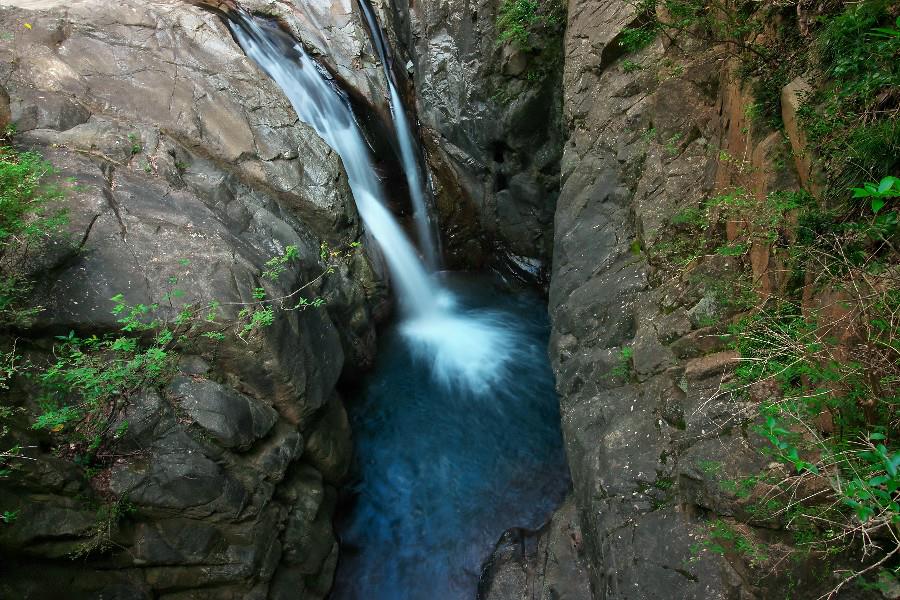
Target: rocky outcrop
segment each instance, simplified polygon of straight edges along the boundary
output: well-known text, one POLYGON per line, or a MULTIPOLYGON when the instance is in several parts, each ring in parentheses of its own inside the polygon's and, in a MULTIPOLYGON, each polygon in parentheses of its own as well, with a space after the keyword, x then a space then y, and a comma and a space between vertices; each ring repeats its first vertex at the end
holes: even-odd
POLYGON ((478 598, 489 600, 591 600, 592 596, 582 548, 583 540, 573 499, 569 498, 554 514, 549 523, 539 532, 524 531, 518 529, 508 531, 501 539, 491 558, 485 566, 480 583, 478 598))
MULTIPOLYGON (((720 129, 717 108, 720 78, 719 53, 682 39, 678 47, 661 38, 631 58, 639 69, 624 69, 616 36, 637 19, 629 2, 587 2, 571 4, 566 44, 565 115, 569 135, 562 161, 563 184, 556 216, 556 241, 550 306, 553 323, 551 354, 558 377, 564 431, 595 598, 747 598, 747 584, 725 559, 697 549, 704 533, 702 514, 714 508, 715 486, 706 487, 700 465, 721 461, 727 465, 758 461, 737 426, 749 408, 716 391, 732 357, 726 353, 682 361, 717 349, 698 346, 703 335, 714 336, 715 330, 699 331, 700 320, 692 317, 706 301, 702 287, 658 277, 648 264, 646 249, 660 242, 664 224, 682 207, 698 205, 713 186, 720 129)), ((731 267, 725 259, 696 270, 693 277, 725 278, 731 267)))
MULTIPOLYGON (((668 31, 637 52, 620 45, 623 29, 642 24, 631 2, 581 0, 570 3, 564 78, 564 114, 567 136, 562 159, 562 186, 557 207, 550 307, 553 329, 550 346, 561 402, 562 422, 573 481, 582 548, 594 599, 766 598, 802 590, 803 597, 818 597, 835 585, 833 573, 815 573, 814 559, 792 550, 793 532, 751 514, 753 503, 766 496, 761 480, 781 480, 788 475, 759 451, 767 444, 754 433, 761 390, 742 394, 728 392, 738 354, 728 349, 727 322, 741 310, 737 298, 744 283, 761 299, 783 287, 788 272, 768 243, 755 239, 744 257, 716 251, 714 240, 734 241, 748 224, 732 218, 718 232, 707 214, 700 240, 688 240, 677 223, 703 212, 707 198, 738 189, 762 208, 772 192, 817 191, 804 144, 788 125, 801 82, 786 86, 783 96, 787 137, 751 117, 752 84, 739 75, 729 46, 713 46, 698 36, 668 31), (680 262, 664 258, 687 247, 695 250, 680 262), (787 556, 802 557, 786 567, 787 556), (740 490, 735 481, 750 482, 740 490)), ((499 597, 541 597, 528 591, 499 597)))
POLYGON ((521 50, 511 43, 499 43, 496 21, 501 3, 497 0, 461 2, 457 0, 417 3, 396 1, 394 19, 400 40, 408 48, 425 146, 433 174, 439 212, 447 234, 451 259, 464 264, 483 261, 481 250, 469 241, 481 234, 518 259, 520 266, 532 270, 549 260, 552 244, 552 222, 558 188, 559 160, 562 141, 561 118, 561 39, 557 36, 534 40, 536 50, 521 50))
MULTIPOLYGON (((232 317, 258 286, 277 298, 321 274, 320 242, 339 249, 360 236, 359 222, 338 156, 301 122, 276 86, 241 52, 218 16, 181 2, 73 2, 6 0, 0 4, 0 29, 15 32, 15 43, 0 44, 0 68, 19 145, 41 151, 66 183, 69 233, 29 263, 40 283, 37 300, 46 307, 30 330, 20 332, 18 346, 34 362, 45 361, 56 334, 100 335, 120 328, 109 298, 121 293, 129 304, 159 305, 165 317, 173 285, 184 291, 183 302, 221 302, 223 317, 232 317), (301 255, 275 283, 259 277, 266 260, 295 245, 301 255)), ((172 383, 131 398, 113 427, 120 435, 112 454, 88 470, 46 452, 51 440, 31 432, 24 420, 13 434, 30 448, 17 476, 0 482, 0 502, 18 517, 0 530, 4 566, 0 596, 55 599, 63 588, 68 598, 318 598, 327 594, 338 554, 331 523, 336 491, 350 456, 349 425, 335 387, 347 363, 363 368, 372 359, 374 335, 370 310, 381 290, 366 257, 360 252, 303 294, 326 299, 326 308, 279 314, 276 326, 241 341, 201 344, 182 359, 172 383)), ((15 398, 17 404, 36 411, 36 398, 25 392, 15 398)))

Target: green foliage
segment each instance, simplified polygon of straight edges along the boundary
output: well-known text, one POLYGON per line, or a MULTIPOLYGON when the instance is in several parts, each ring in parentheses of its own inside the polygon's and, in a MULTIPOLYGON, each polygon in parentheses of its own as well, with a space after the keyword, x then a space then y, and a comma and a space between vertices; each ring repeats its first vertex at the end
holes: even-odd
POLYGON ((143 150, 143 146, 141 142, 141 136, 137 133, 130 133, 128 136, 129 143, 131 144, 130 149, 132 155, 140 154, 143 150))
MULTIPOLYGON (((190 288, 182 288, 178 277, 170 278, 159 303, 130 303, 122 293, 112 297, 111 312, 118 320, 118 331, 89 335, 73 331, 55 338, 46 361, 18 350, 13 328, 26 328, 41 308, 29 303, 33 283, 29 281, 25 258, 40 248, 66 221, 59 204, 66 191, 53 183, 54 168, 39 155, 0 147, 0 330, 6 341, 0 352, 0 391, 4 396, 0 416, 0 478, 14 477, 23 460, 31 460, 19 445, 5 441, 15 431, 28 427, 45 432, 55 454, 81 466, 90 478, 108 465, 114 444, 128 432, 128 422, 120 417, 125 406, 142 391, 161 388, 169 383, 184 351, 203 352, 230 338, 245 343, 263 329, 274 324, 279 313, 322 307, 326 301, 319 297, 304 297, 299 294, 335 271, 338 265, 351 257, 359 242, 339 251, 322 244, 319 251, 321 274, 285 293, 273 294, 274 284, 301 258, 297 246, 287 246, 283 252, 267 261, 259 277, 260 284, 248 292, 248 302, 190 302, 190 288), (30 415, 10 401, 24 388, 37 395, 37 412, 30 415)), ((84 555, 105 551, 112 543, 112 536, 120 520, 134 510, 125 498, 99 506, 97 524, 77 554, 84 555)), ((17 511, 0 512, 0 523, 9 524, 17 519, 17 511)), ((142 151, 135 133, 129 137, 134 155, 142 151)), ((183 258, 178 264, 186 268, 191 262, 183 258)))
POLYGON ((824 19, 821 30, 816 37, 815 47, 823 72, 821 89, 805 102, 801 115, 801 122, 807 132, 810 144, 819 154, 822 167, 828 177, 828 198, 839 198, 853 182, 870 179, 877 173, 897 173, 900 169, 900 132, 896 117, 896 90, 900 84, 900 37, 893 35, 891 2, 884 0, 868 0, 848 5, 842 12, 824 19))
POLYGON ((684 33, 714 43, 728 42, 743 52, 749 51, 761 56, 765 56, 763 47, 748 41, 763 30, 764 20, 754 14, 752 7, 745 3, 736 4, 727 2, 691 0, 634 0, 636 18, 632 26, 623 29, 617 40, 620 47, 627 52, 634 52, 648 46, 661 31, 684 33))
POLYGON ((7 147, 0 147, 0 256, 8 252, 12 246, 29 242, 41 238, 54 231, 64 222, 64 216, 61 210, 54 210, 54 203, 63 197, 63 190, 48 181, 55 172, 53 167, 38 154, 31 152, 21 153, 7 147))
POLYGON ((629 27, 624 28, 619 35, 618 40, 619 45, 628 53, 636 52, 650 45, 657 35, 657 30, 655 26, 636 27, 635 28, 629 27))
POLYGON ((870 206, 872 213, 877 214, 885 207, 889 200, 900 197, 900 178, 889 176, 884 178, 878 183, 867 183, 861 188, 853 188, 853 198, 866 198, 870 200, 870 206))
POLYGON ((697 466, 706 474, 713 474, 718 472, 723 466, 721 462, 707 459, 704 459, 699 461, 697 466))
POLYGON ((55 172, 52 166, 37 153, 17 151, 7 147, 0 147, 0 328, 26 326, 41 309, 37 306, 31 306, 24 304, 32 287, 21 271, 21 264, 35 245, 39 245, 52 234, 59 231, 66 220, 65 212, 59 207, 59 202, 64 195, 64 190, 52 182, 55 172))
POLYGON ((299 252, 297 246, 289 245, 285 249, 281 255, 273 257, 265 263, 265 269, 262 274, 263 277, 272 281, 276 281, 287 269, 287 266, 290 262, 299 260, 299 252))
POLYGON ((174 372, 176 355, 172 350, 176 340, 172 330, 162 325, 141 323, 139 317, 147 314, 150 308, 138 305, 121 320, 123 333, 156 330, 147 343, 136 336, 112 335, 101 338, 94 336, 83 339, 71 332, 66 336, 59 336, 54 352, 57 361, 36 375, 45 392, 40 402, 42 410, 33 424, 33 429, 44 429, 54 432, 69 431, 68 439, 83 443, 99 437, 104 439, 124 404, 141 390, 162 386, 174 372))
POLYGON ((876 440, 881 442, 887 438, 882 432, 870 433, 868 447, 855 453, 853 466, 855 476, 848 481, 844 490, 843 502, 853 509, 860 521, 864 523, 877 518, 885 518, 895 525, 900 523, 900 472, 900 452, 890 452, 883 442, 875 444, 876 440))
MULTIPOLYGON (((319 257, 325 265, 320 275, 286 295, 272 298, 263 286, 250 290, 251 302, 228 304, 237 308, 237 315, 231 319, 222 316, 223 303, 217 302, 199 303, 186 301, 187 293, 178 288, 179 278, 172 277, 161 304, 128 303, 123 293, 112 297, 112 311, 120 326, 119 331, 101 336, 81 337, 73 331, 64 336, 57 336, 53 351, 55 362, 45 366, 31 365, 27 372, 41 386, 40 413, 36 415, 32 428, 52 432, 88 465, 99 450, 122 436, 127 429, 127 421, 113 426, 130 399, 144 390, 164 387, 175 373, 179 357, 187 350, 197 351, 200 344, 223 342, 231 336, 246 342, 262 330, 273 325, 279 312, 304 310, 324 306, 323 298, 309 299, 299 296, 300 292, 334 271, 337 264, 349 258, 359 243, 352 243, 348 250, 333 250, 326 244, 321 244, 319 257)), ((297 246, 287 246, 283 253, 267 261, 260 277, 269 281, 275 281, 286 272, 288 264, 300 260, 297 246)), ((180 262, 186 267, 190 261, 180 262)))
POLYGON ((512 41, 522 47, 526 46, 530 37, 530 30, 539 23, 538 9, 540 5, 538 0, 507 0, 501 5, 498 23, 500 30, 499 41, 512 41))
POLYGON ((564 24, 565 8, 559 0, 502 0, 497 21, 499 43, 511 42, 523 50, 532 50, 537 43, 536 36, 556 36, 560 34, 564 24))
POLYGON ((643 69, 642 65, 639 63, 628 59, 622 60, 622 68, 625 73, 629 73, 637 71, 643 69))
POLYGON ((706 526, 706 532, 704 538, 698 543, 690 547, 695 560, 703 550, 722 555, 731 552, 741 555, 755 565, 761 564, 767 561, 768 557, 763 545, 740 533, 735 525, 723 519, 715 519, 706 526))
POLYGON ((681 133, 676 133, 667 140, 665 145, 665 149, 670 156, 675 156, 679 154, 680 150, 678 144, 683 137, 681 133))
POLYGON ((708 218, 706 212, 694 207, 690 207, 681 210, 674 215, 670 222, 674 225, 686 225, 704 230, 709 224, 708 218))
MULTIPOLYGON (((851 357, 844 357, 842 347, 832 336, 832 324, 783 300, 734 324, 731 331, 742 360, 735 372, 739 389, 748 389, 760 382, 773 382, 777 390, 760 404, 762 420, 755 430, 770 443, 769 455, 790 467, 799 476, 828 476, 840 504, 830 504, 827 512, 813 516, 800 504, 795 516, 813 519, 813 531, 817 523, 844 524, 847 534, 828 534, 831 541, 862 528, 866 535, 878 535, 877 531, 894 528, 900 523, 900 477, 900 445, 896 436, 900 398, 900 345, 896 315, 900 309, 900 292, 882 289, 877 285, 841 304, 848 321, 859 323, 860 338, 851 357), (827 414, 835 429, 828 437, 817 434, 816 422, 827 414), (849 509, 858 521, 854 522, 843 509, 849 509)), ((873 279, 860 279, 852 269, 843 273, 848 293, 873 279)))
POLYGON ((613 378, 628 378, 631 376, 633 369, 633 349, 629 347, 624 347, 620 349, 619 363, 610 372, 610 376, 613 378))
POLYGON ((747 253, 749 249, 745 244, 737 243, 718 247, 716 250, 717 254, 725 256, 741 256, 747 253))

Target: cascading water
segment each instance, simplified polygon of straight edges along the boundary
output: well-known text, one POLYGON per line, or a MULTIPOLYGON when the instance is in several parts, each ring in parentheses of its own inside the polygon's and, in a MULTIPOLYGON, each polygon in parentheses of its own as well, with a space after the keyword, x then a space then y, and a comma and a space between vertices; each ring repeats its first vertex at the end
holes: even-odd
POLYGON ((390 94, 390 104, 405 176, 408 184, 412 201, 418 238, 427 265, 432 269, 439 267, 439 251, 425 198, 425 188, 418 160, 415 140, 397 86, 383 32, 368 0, 358 0, 358 4, 365 19, 372 38, 373 44, 382 64, 390 94))
MULTIPOLYGON (((382 250, 392 277, 399 288, 399 300, 407 316, 404 325, 404 332, 417 347, 417 355, 431 365, 434 375, 445 382, 451 382, 474 389, 482 389, 503 378, 510 340, 504 328, 498 326, 492 314, 474 314, 456 310, 454 299, 427 271, 401 228, 386 207, 381 184, 373 168, 368 147, 345 96, 325 76, 303 48, 277 29, 249 15, 239 14, 233 32, 246 53, 257 62, 285 93, 301 119, 312 127, 341 156, 360 216, 382 250)), ((402 105, 398 105, 397 114, 404 113, 402 105)))
MULTIPOLYGON (((511 527, 539 528, 569 487, 553 380, 545 350, 549 328, 541 299, 527 294, 515 296, 489 280, 440 279, 429 273, 384 202, 383 189, 373 168, 368 147, 345 96, 297 43, 264 21, 243 13, 233 15, 232 31, 244 49, 281 87, 299 115, 341 156, 360 216, 384 255, 402 308, 400 321, 381 336, 378 362, 356 400, 348 403, 355 444, 353 501, 337 524, 341 543, 341 555, 332 596, 335 600, 472 599, 475 595, 481 566, 502 532, 511 527)), ((388 72, 393 111, 402 149, 405 138, 409 151, 402 151, 412 194, 420 194, 423 223, 430 231, 418 172, 413 141, 399 96, 388 72)), ((425 230, 420 229, 422 247, 431 249, 425 230)), ((370 10, 372 32, 380 31, 370 10)))
POLYGON ((346 98, 323 75, 316 64, 300 46, 275 29, 249 15, 238 15, 238 26, 231 29, 247 54, 260 65, 285 93, 301 120, 312 126, 321 137, 341 156, 360 216, 381 247, 394 280, 401 289, 400 298, 411 311, 418 313, 437 305, 437 292, 414 249, 382 201, 382 189, 371 163, 369 151, 346 98))

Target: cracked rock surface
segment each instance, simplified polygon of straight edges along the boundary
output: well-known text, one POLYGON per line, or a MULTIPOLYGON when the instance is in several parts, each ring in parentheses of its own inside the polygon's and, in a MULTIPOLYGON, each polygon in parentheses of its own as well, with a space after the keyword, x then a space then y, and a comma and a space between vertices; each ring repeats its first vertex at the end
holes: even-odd
MULTIPOLYGON (((273 296, 285 295, 321 273, 320 242, 338 247, 360 238, 359 222, 340 159, 311 129, 300 123, 279 89, 242 53, 218 16, 181 2, 6 0, 0 1, 0 30, 17 32, 13 43, 0 43, 1 116, 17 124, 16 145, 39 151, 56 166, 67 188, 68 231, 28 264, 38 282, 36 299, 46 308, 27 335, 33 360, 45 359, 54 335, 75 331, 82 336, 119 329, 110 298, 121 293, 129 304, 158 304, 166 311, 165 295, 176 278, 187 302, 219 301, 227 318, 261 286, 273 296), (260 279, 266 260, 296 245, 301 258, 276 283, 260 279)), ((374 330, 370 307, 380 302, 382 286, 363 252, 303 293, 327 299, 327 308, 283 314, 278 325, 245 343, 237 340, 184 357, 172 385, 132 397, 118 419, 126 423, 116 459, 91 477, 67 461, 40 452, 40 440, 26 439, 41 460, 27 465, 21 478, 0 484, 1 502, 23 518, 0 532, 4 566, 0 597, 56 599, 62 586, 68 598, 188 599, 321 598, 327 594, 338 555, 331 523, 338 485, 350 461, 349 424, 334 386, 348 365, 362 369, 374 355, 374 330), (74 562, 69 557, 97 532, 99 503, 111 497, 126 499, 134 513, 110 526, 108 550, 74 562)), ((32 407, 36 399, 25 394, 18 401, 32 407)))

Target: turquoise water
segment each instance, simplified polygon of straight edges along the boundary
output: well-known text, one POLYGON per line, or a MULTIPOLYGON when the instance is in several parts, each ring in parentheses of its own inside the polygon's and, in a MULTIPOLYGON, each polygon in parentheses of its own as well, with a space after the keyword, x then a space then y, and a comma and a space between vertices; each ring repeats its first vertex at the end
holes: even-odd
POLYGON ((438 358, 422 348, 421 324, 397 323, 382 333, 377 366, 348 404, 355 444, 355 466, 337 527, 342 548, 333 599, 475 599, 481 568, 501 534, 510 527, 540 528, 570 486, 559 425, 558 404, 546 350, 549 328, 544 301, 531 291, 512 292, 488 276, 451 276, 442 282, 451 294, 455 312, 467 321, 500 332, 500 345, 491 352, 503 353, 502 360, 480 357, 476 348, 471 354, 498 372, 484 374, 485 386, 473 386, 442 373, 438 358))

